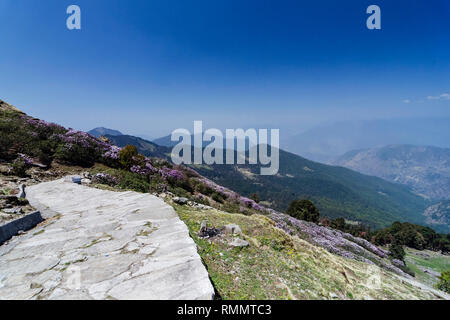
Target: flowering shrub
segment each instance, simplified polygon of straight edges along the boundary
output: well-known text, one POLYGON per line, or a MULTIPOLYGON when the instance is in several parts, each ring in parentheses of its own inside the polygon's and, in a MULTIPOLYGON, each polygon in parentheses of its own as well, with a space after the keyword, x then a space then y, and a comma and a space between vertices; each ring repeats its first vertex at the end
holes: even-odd
POLYGON ((378 265, 388 270, 403 276, 410 277, 405 272, 396 266, 382 259, 387 257, 388 253, 372 244, 364 239, 358 238, 344 232, 318 225, 314 223, 296 219, 288 215, 272 211, 270 217, 275 222, 277 227, 292 235, 296 235, 305 240, 311 243, 322 247, 330 252, 341 256, 347 258, 378 265))
POLYGON ((159 170, 159 174, 165 179, 170 182, 175 183, 175 182, 183 180, 185 178, 184 174, 180 171, 178 170, 165 167, 159 170))
POLYGON ((109 174, 105 173, 97 173, 93 178, 93 182, 95 183, 102 184, 106 185, 113 186, 117 185, 118 183, 117 179, 113 176, 109 174))
POLYGON ((50 123, 43 120, 31 118, 31 117, 23 115, 21 118, 24 123, 29 126, 31 127, 32 133, 34 137, 42 139, 45 139, 51 135, 57 133, 63 133, 67 130, 65 128, 59 125, 54 123, 50 123))
POLYGON ((130 169, 131 172, 136 173, 142 175, 149 175, 157 171, 156 170, 153 166, 152 166, 150 162, 146 162, 144 166, 138 165, 133 165, 130 169))
POLYGON ((26 176, 26 170, 31 167, 32 163, 32 159, 27 156, 23 154, 19 154, 19 156, 13 161, 12 166, 12 174, 22 177, 26 176))
POLYGON ((57 134, 51 138, 59 142, 55 155, 55 158, 60 161, 65 163, 83 166, 92 166, 101 156, 105 149, 109 147, 107 143, 97 139, 87 133, 70 129, 64 134, 57 134))
POLYGON ((121 148, 113 145, 107 145, 105 149, 102 156, 102 162, 107 165, 113 167, 118 167, 119 161, 118 163, 119 158, 119 154, 121 150, 121 148))

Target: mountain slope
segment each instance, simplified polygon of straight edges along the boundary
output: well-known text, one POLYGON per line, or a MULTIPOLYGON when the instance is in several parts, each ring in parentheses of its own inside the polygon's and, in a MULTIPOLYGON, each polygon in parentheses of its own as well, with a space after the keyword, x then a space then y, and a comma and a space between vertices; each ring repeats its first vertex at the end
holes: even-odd
POLYGON ((179 143, 176 141, 172 141, 171 139, 171 135, 167 135, 169 136, 163 136, 165 137, 158 138, 152 141, 154 143, 160 146, 168 147, 172 147, 179 143))
POLYGON ((426 217, 426 221, 429 225, 440 228, 444 231, 448 233, 450 232, 450 200, 445 200, 429 207, 425 210, 424 215, 426 217))
MULTIPOLYGON (((343 217, 349 220, 359 221, 375 227, 384 227, 397 220, 418 223, 425 223, 425 218, 422 213, 430 203, 421 197, 414 194, 407 187, 391 183, 376 177, 367 176, 345 168, 325 165, 308 160, 294 154, 280 150, 280 170, 278 175, 272 176, 259 176, 260 169, 259 165, 192 165, 191 167, 204 176, 221 185, 247 196, 257 193, 265 205, 277 210, 284 211, 292 200, 302 198, 308 198, 314 201, 320 209, 322 215, 332 218, 343 217)), ((140 152, 148 156, 169 155, 170 149, 139 138, 129 136, 107 137, 120 146, 128 144, 136 145, 140 152)))
POLYGON ((105 137, 111 142, 119 147, 123 147, 127 145, 133 145, 137 147, 139 152, 146 156, 156 157, 163 158, 167 158, 170 156, 171 150, 170 148, 160 146, 152 142, 138 137, 127 135, 112 135, 106 134, 105 137))
POLYGON ((400 183, 409 186, 418 194, 424 195, 434 200, 450 199, 450 149, 446 149, 428 146, 398 145, 389 145, 384 147, 361 150, 355 150, 345 154, 332 163, 349 168, 365 174, 377 176, 390 181, 400 183))
POLYGON ((123 135, 120 131, 106 128, 102 127, 97 127, 87 132, 91 135, 98 138, 101 136, 109 135, 114 136, 123 135))
POLYGON ((281 140, 281 148, 312 160, 327 163, 347 152, 357 149, 370 148, 393 144, 432 145, 445 148, 450 148, 450 118, 423 118, 419 119, 411 118, 404 119, 400 119, 361 121, 344 121, 316 127, 294 136, 281 140))
POLYGON ((200 174, 220 184, 247 196, 256 192, 262 200, 276 210, 284 211, 290 202, 295 199, 308 198, 314 201, 320 209, 322 215, 332 218, 340 217, 365 223, 375 227, 383 227, 397 220, 424 223, 423 211, 430 204, 427 200, 411 192, 409 188, 401 185, 391 183, 379 178, 369 176, 344 168, 325 165, 308 160, 296 155, 280 150, 280 169, 278 174, 273 176, 260 176, 258 165, 231 165, 193 166, 200 174))

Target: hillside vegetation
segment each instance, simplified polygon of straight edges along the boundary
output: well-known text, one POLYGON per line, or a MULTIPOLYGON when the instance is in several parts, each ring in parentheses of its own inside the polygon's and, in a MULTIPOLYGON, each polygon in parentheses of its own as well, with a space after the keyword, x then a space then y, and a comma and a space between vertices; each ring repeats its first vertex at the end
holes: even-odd
POLYGON ((275 226, 274 222, 266 216, 256 215, 249 216, 227 213, 212 209, 207 210, 174 205, 177 211, 190 230, 190 234, 199 247, 199 252, 206 265, 212 281, 221 298, 226 299, 419 299, 429 299, 438 298, 440 294, 436 295, 426 290, 422 290, 397 276, 374 265, 337 256, 296 236, 290 236, 275 226), (220 228, 229 224, 238 224, 242 229, 242 235, 238 236, 249 242, 249 247, 237 248, 229 246, 235 236, 225 235, 208 238, 202 238, 197 234, 204 219, 210 227, 220 228))
POLYGON ((259 170, 258 166, 242 165, 219 165, 195 167, 198 172, 220 184, 248 196, 253 193, 257 193, 262 201, 278 211, 285 211, 291 200, 300 199, 310 199, 316 204, 322 215, 331 218, 343 217, 348 220, 358 221, 376 228, 387 226, 395 221, 409 221, 419 223, 425 222, 422 213, 429 203, 425 199, 414 194, 406 187, 388 182, 379 178, 364 175, 348 169, 320 164, 280 150, 280 167, 279 174, 274 176, 262 176, 257 174, 259 170))
MULTIPOLYGON (((260 165, 191 165, 197 172, 219 184, 248 197, 252 194, 257 194, 264 205, 279 211, 285 211, 292 200, 304 199, 310 199, 317 205, 322 215, 332 219, 342 217, 348 220, 357 221, 376 228, 385 227, 396 221, 408 221, 418 223, 425 223, 425 218, 422 213, 430 203, 422 197, 415 194, 407 187, 392 183, 376 177, 367 176, 345 168, 325 165, 308 160, 296 155, 280 150, 280 169, 278 174, 274 176, 260 176, 260 165)), ((136 145, 140 152, 148 156, 171 154, 170 149, 136 137, 128 136, 107 136, 112 141, 122 147, 128 144, 136 145)))

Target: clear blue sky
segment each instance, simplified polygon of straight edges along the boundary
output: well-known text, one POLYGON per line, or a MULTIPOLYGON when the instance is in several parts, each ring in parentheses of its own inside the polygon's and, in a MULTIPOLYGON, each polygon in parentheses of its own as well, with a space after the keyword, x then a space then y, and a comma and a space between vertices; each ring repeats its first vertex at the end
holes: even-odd
POLYGON ((192 127, 192 120, 204 120, 209 127, 229 128, 254 126, 280 128, 288 132, 300 131, 318 123, 337 120, 399 117, 450 116, 450 98, 441 94, 450 93, 450 0, 413 1, 409 0, 284 1, 208 0, 195 1, 155 0, 70 0, 0 0, 0 98, 18 106, 31 115, 78 129, 88 130, 96 126, 107 126, 132 134, 145 134, 156 137, 167 134, 177 127, 192 127), (69 31, 66 27, 66 7, 71 4, 80 5, 82 12, 82 31, 69 31), (372 4, 380 5, 382 12, 382 30, 372 31, 366 29, 366 8, 372 4))

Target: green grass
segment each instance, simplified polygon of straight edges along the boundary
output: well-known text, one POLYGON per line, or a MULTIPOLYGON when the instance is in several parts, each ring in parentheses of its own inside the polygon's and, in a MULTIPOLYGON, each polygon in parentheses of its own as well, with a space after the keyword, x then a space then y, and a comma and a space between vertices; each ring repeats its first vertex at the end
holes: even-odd
POLYGON ((204 262, 214 285, 222 299, 331 299, 335 298, 340 299, 429 299, 434 297, 400 281, 396 276, 377 267, 337 256, 296 237, 292 237, 274 226, 273 221, 264 216, 235 214, 227 213, 213 209, 204 211, 185 206, 173 205, 180 217, 187 224, 191 235, 198 247, 198 251, 204 262), (233 248, 227 244, 233 239, 230 235, 206 239, 199 238, 197 233, 203 220, 207 220, 209 227, 220 228, 227 224, 234 223, 241 227, 243 234, 240 238, 248 241, 250 245, 244 248, 233 248), (374 274, 380 279, 379 286, 374 286, 370 281, 374 274))
POLYGON ((406 253, 407 253, 405 258, 407 266, 413 271, 414 271, 416 279, 428 285, 433 286, 438 282, 437 278, 429 274, 424 272, 421 268, 426 268, 434 271, 440 274, 444 271, 450 270, 450 256, 443 255, 437 252, 426 250, 420 251, 409 248, 406 248, 406 253), (430 256, 428 257, 424 257, 419 254, 425 254, 430 256))

